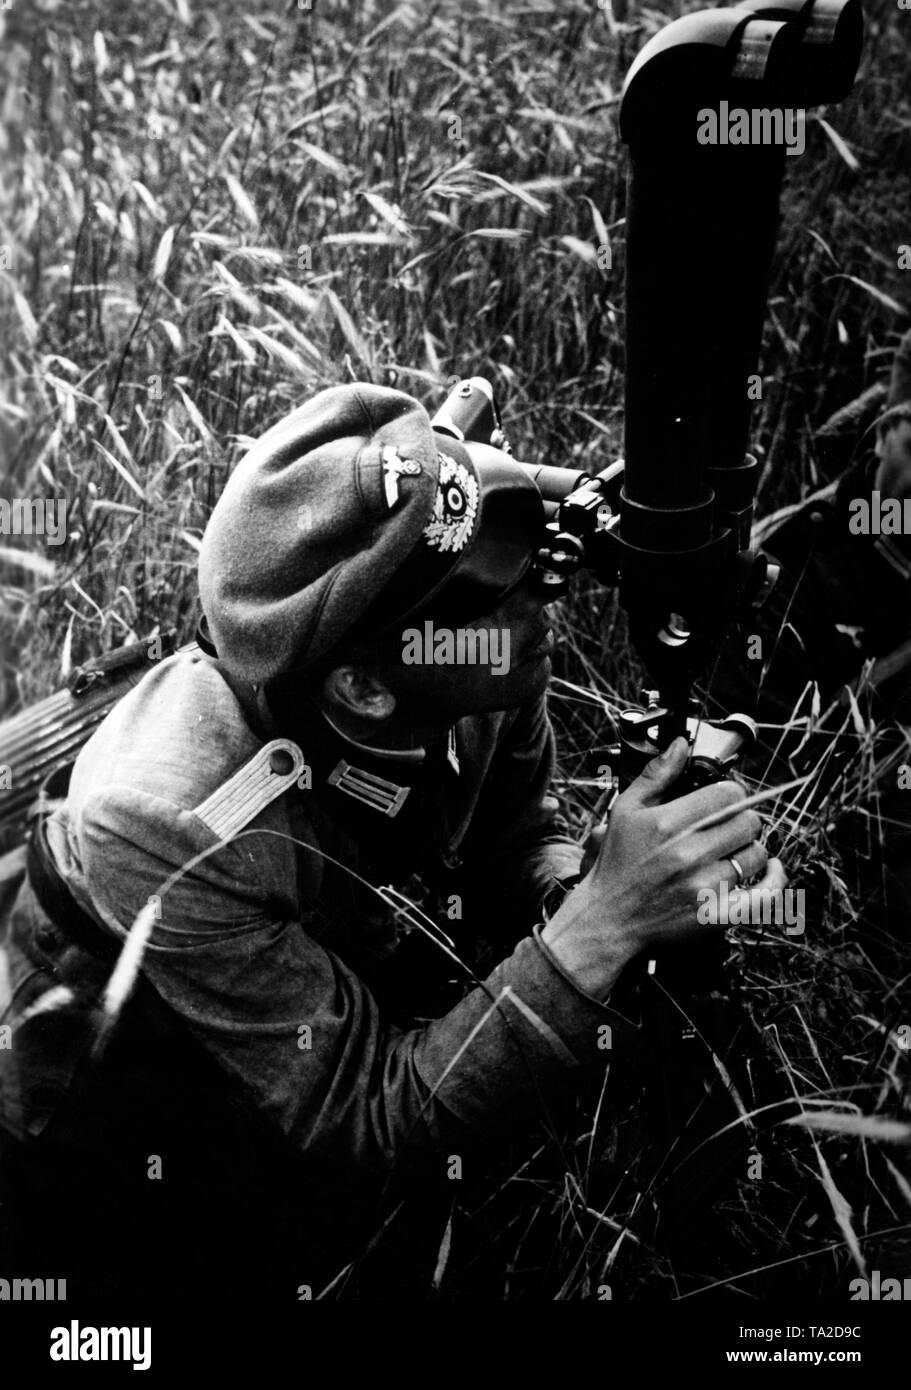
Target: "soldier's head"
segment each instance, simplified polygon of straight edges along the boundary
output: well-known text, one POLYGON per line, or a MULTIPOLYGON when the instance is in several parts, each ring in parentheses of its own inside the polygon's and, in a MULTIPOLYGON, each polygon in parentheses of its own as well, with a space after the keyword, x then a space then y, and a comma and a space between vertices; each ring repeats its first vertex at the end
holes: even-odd
POLYGON ((390 731, 443 729, 462 715, 517 706, 542 692, 549 676, 551 642, 542 593, 533 576, 533 560, 543 524, 543 508, 536 486, 509 462, 474 461, 466 447, 435 433, 421 404, 400 391, 356 383, 322 392, 263 436, 235 470, 214 510, 203 541, 199 573, 202 606, 218 656, 237 677, 266 687, 271 699, 285 711, 304 699, 318 702, 353 738, 387 737, 390 731))

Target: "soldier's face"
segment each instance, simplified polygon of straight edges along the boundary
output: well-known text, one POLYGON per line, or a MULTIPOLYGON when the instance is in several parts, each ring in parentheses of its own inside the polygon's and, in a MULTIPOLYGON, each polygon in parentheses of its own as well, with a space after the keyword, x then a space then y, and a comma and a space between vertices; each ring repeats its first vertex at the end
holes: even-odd
POLYGON ((457 627, 439 626, 428 617, 403 626, 401 651, 380 672, 395 696, 403 716, 409 707, 445 722, 465 715, 516 707, 542 694, 551 675, 552 630, 539 592, 530 583, 521 585, 502 605, 488 614, 457 627))

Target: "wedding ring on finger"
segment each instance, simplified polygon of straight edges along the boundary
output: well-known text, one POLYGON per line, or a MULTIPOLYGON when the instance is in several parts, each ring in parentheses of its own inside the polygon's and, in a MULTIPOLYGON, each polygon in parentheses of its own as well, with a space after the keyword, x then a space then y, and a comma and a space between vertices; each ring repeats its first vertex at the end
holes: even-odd
POLYGON ((736 886, 738 887, 744 882, 745 876, 744 870, 739 860, 733 856, 728 856, 728 860, 733 870, 736 877, 736 886))
POLYGON ((721 879, 730 883, 734 891, 764 872, 768 864, 769 854, 760 841, 755 841, 739 848, 736 855, 727 856, 719 862, 716 871, 721 879), (730 864, 730 872, 725 871, 730 864))

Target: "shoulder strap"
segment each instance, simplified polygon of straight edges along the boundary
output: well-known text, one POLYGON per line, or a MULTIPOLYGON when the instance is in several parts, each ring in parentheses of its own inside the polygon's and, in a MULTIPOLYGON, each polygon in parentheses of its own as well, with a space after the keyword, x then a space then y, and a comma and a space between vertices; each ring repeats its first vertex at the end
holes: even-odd
POLYGON ((304 754, 292 740, 278 738, 266 744, 225 782, 193 810, 194 815, 201 820, 221 839, 229 839, 247 826, 263 809, 297 782, 305 768, 304 754))

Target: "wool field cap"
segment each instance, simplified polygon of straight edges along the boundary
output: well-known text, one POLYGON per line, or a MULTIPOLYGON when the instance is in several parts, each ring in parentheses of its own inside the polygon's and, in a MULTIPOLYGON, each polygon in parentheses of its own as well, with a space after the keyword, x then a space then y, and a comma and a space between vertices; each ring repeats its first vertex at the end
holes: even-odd
POLYGON ((465 621, 488 610, 523 577, 531 562, 544 511, 537 488, 508 459, 501 465, 475 465, 464 446, 433 431, 428 414, 417 400, 396 389, 358 383, 325 389, 265 433, 236 467, 213 511, 202 541, 198 573, 200 597, 209 635, 221 661, 239 678, 258 683, 321 664, 344 639, 380 634, 452 590, 457 595, 465 621))

